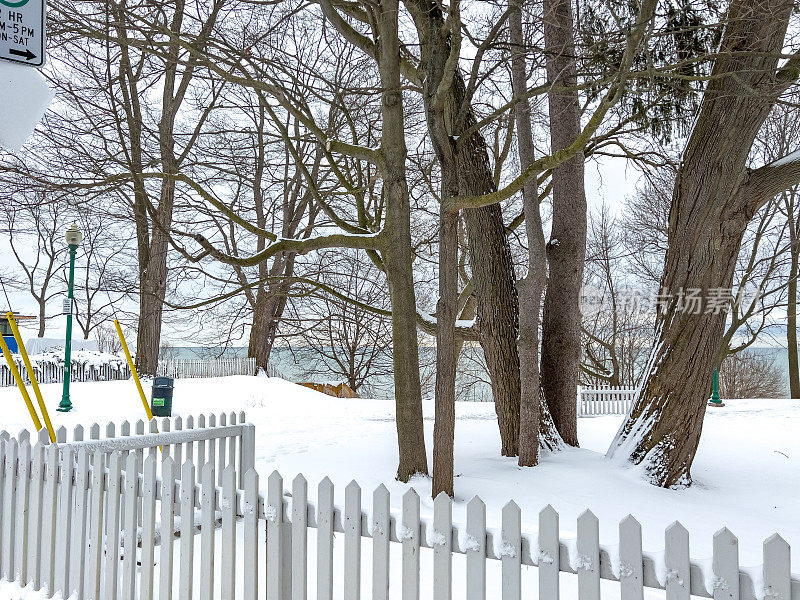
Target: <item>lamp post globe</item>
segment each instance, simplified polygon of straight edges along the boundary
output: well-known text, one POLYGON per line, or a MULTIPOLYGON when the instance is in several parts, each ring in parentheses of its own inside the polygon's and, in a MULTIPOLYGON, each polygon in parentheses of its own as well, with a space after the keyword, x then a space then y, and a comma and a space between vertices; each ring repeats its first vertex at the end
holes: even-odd
POLYGON ((82 239, 82 234, 74 221, 71 226, 67 230, 65 234, 66 241, 69 246, 77 246, 81 243, 82 239))
POLYGON ((82 240, 82 234, 74 221, 65 233, 65 238, 68 246, 69 252, 68 301, 69 312, 67 313, 66 334, 65 345, 63 386, 62 399, 58 406, 57 410, 61 412, 67 412, 71 410, 72 406, 69 395, 69 389, 71 369, 71 349, 73 302, 74 272, 75 257, 77 248, 82 240))

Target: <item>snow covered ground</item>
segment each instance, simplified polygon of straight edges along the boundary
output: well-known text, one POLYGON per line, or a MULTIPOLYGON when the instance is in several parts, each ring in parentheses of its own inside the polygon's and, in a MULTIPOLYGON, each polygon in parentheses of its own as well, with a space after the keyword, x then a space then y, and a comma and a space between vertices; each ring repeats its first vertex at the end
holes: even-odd
MULTIPOLYGON (((785 400, 733 400, 725 408, 709 410, 700 447, 693 470, 695 484, 686 490, 664 490, 645 484, 638 469, 621 467, 602 456, 623 418, 616 416, 583 418, 578 422, 582 448, 543 456, 540 467, 521 470, 512 459, 499 457, 499 438, 492 404, 461 403, 457 406, 456 469, 454 520, 464 522, 466 502, 477 494, 487 503, 487 525, 499 526, 501 506, 512 497, 522 507, 524 532, 535 532, 538 510, 551 503, 560 514, 562 537, 573 537, 576 517, 588 507, 601 519, 601 544, 616 545, 618 521, 630 512, 642 523, 645 550, 662 550, 664 528, 678 519, 690 530, 693 559, 710 556, 712 533, 726 525, 739 537, 742 566, 760 565, 762 540, 777 531, 797 550, 793 554, 793 571, 800 571, 800 511, 795 510, 800 487, 800 402, 785 400)), ((336 486, 336 502, 343 504, 345 485, 355 478, 362 486, 365 506, 371 504, 371 492, 381 481, 389 486, 396 510, 407 485, 395 481, 396 449, 392 401, 332 398, 279 379, 233 377, 176 381, 174 411, 182 415, 245 409, 249 421, 256 424, 256 460, 263 481, 274 468, 281 472, 288 488, 297 472, 308 477, 310 496, 314 496, 317 483, 327 474, 336 486)), ((61 384, 41 386, 55 427, 138 419, 144 415, 133 381, 73 384, 72 391, 73 412, 65 414, 54 411, 61 396, 61 384)), ((3 416, 0 428, 13 432, 31 425, 17 388, 1 388, 0 394, 3 416)), ((432 514, 429 479, 419 476, 410 483, 421 494, 424 514, 432 514)), ((433 402, 425 402, 427 450, 432 450, 433 402)))

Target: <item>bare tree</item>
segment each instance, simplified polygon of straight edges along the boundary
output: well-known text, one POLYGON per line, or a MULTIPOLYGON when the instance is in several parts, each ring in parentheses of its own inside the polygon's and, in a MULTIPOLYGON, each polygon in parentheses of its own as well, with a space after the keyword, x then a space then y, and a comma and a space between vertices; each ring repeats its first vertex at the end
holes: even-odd
POLYGON ((65 291, 60 286, 54 289, 54 284, 59 282, 60 268, 66 255, 66 243, 63 239, 67 221, 62 213, 63 203, 47 202, 42 194, 38 194, 36 198, 23 198, 21 193, 11 195, 8 202, 2 203, 2 233, 7 236, 11 253, 24 276, 24 288, 36 303, 38 312, 38 337, 43 337, 46 331, 48 302, 65 291))
POLYGON ((652 337, 652 309, 645 281, 631 277, 627 272, 636 252, 631 252, 624 243, 625 231, 604 204, 596 213, 590 214, 587 244, 587 254, 582 302, 583 314, 583 331, 582 380, 589 384, 603 383, 614 386, 636 386, 648 352, 649 341, 652 337))
POLYGON ((301 323, 300 342, 294 349, 295 360, 305 373, 328 377, 342 377, 351 389, 363 396, 371 396, 380 390, 380 381, 392 374, 391 337, 391 319, 385 315, 377 314, 372 308, 381 308, 390 313, 382 275, 363 253, 344 251, 319 253, 319 281, 337 289, 349 298, 359 298, 360 305, 323 293, 309 306, 305 303, 297 322, 301 323))
POLYGON ((722 362, 719 373, 720 396, 725 399, 748 398, 779 398, 784 397, 786 388, 783 374, 780 368, 776 366, 774 356, 752 350, 747 350, 728 356, 722 362))

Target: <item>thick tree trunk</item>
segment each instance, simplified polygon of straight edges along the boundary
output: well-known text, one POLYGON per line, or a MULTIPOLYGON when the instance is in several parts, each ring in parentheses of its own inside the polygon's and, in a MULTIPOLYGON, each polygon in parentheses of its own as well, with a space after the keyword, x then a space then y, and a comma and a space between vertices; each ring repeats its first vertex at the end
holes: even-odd
POLYGON ((145 241, 143 245, 141 241, 142 235, 138 234, 140 238, 138 258, 139 264, 139 311, 137 325, 135 364, 138 373, 143 376, 154 376, 157 370, 159 345, 161 332, 161 317, 160 310, 161 302, 158 297, 160 287, 155 276, 155 268, 151 274, 148 269, 150 250, 146 229, 144 235, 145 241), (150 317, 157 312, 157 318, 150 317))
POLYGON ((389 237, 383 253, 392 310, 393 352, 396 408, 396 422, 399 456, 397 478, 404 482, 417 473, 428 474, 424 434, 416 319, 416 305, 412 266, 413 261, 410 220, 410 205, 406 174, 406 147, 399 57, 398 0, 381 0, 378 20, 380 38, 379 69, 383 88, 382 99, 383 132, 381 150, 385 161, 382 174, 387 211, 384 227, 389 237))
MULTIPOLYGON (((519 330, 518 347, 520 366, 521 400, 520 407, 519 466, 534 466, 538 463, 541 393, 539 362, 539 324, 542 294, 547 280, 546 267, 545 242, 538 200, 538 192, 535 179, 531 179, 523 188, 523 201, 526 231, 529 245, 527 275, 518 283, 519 299, 519 330)), ((527 90, 527 75, 525 55, 525 43, 522 25, 522 0, 512 0, 510 4, 509 31, 512 48, 512 89, 515 97, 523 97, 527 90)), ((535 160, 529 101, 520 100, 515 109, 515 120, 520 167, 522 171, 535 160)))
POLYGON ((266 286, 257 293, 255 306, 253 310, 253 321, 250 333, 248 347, 248 357, 255 358, 256 369, 266 370, 270 357, 274 336, 276 321, 281 317, 278 313, 281 304, 279 297, 266 286))
POLYGON ((140 297, 136 349, 136 364, 137 372, 142 376, 147 376, 151 377, 156 375, 159 355, 164 301, 166 293, 167 273, 167 247, 166 238, 154 229, 153 234, 153 241, 150 245, 147 261, 144 265, 144 269, 140 269, 140 297))
MULTIPOLYGON (((581 351, 581 319, 579 303, 586 249, 587 209, 584 186, 584 155, 580 150, 572 158, 555 168, 552 175, 553 191, 553 208, 551 238, 547 246, 549 274, 543 312, 541 371, 545 397, 558 431, 567 444, 577 447, 577 389, 581 351)), ((551 147, 551 153, 569 146, 580 134, 580 109, 577 90, 573 89, 577 82, 571 0, 545 0, 543 16, 547 74, 550 85, 564 87, 568 90, 548 93, 551 147)))
POLYGON ((777 169, 750 171, 746 168, 753 141, 782 88, 774 76, 792 6, 790 0, 735 0, 730 6, 722 45, 676 180, 668 227, 668 244, 656 325, 657 337, 639 396, 609 451, 644 465, 653 484, 669 487, 691 484, 690 470, 699 440, 713 371, 725 327, 726 313, 706 310, 706 306, 689 300, 687 296, 704 298, 714 290, 731 288, 736 260, 747 224, 762 204, 777 193, 784 180, 777 169))
MULTIPOLYGON (((492 389, 501 437, 501 455, 506 456, 517 456, 520 422, 520 367, 517 349, 518 325, 518 302, 510 247, 499 204, 488 207, 464 210, 469 244, 470 260, 477 301, 477 324, 492 389)), ((481 136, 474 136, 480 139, 458 154, 457 164, 463 183, 459 189, 461 195, 476 195, 494 191, 485 147, 481 136)))
MULTIPOLYGON (((452 497, 454 492, 455 380, 456 376, 457 352, 455 333, 456 306, 458 294, 457 254, 458 246, 458 214, 443 212, 440 216, 439 247, 439 299, 437 305, 435 409, 432 494, 433 499, 442 491, 452 497)), ((447 193, 448 181, 443 183, 443 193, 447 193)))

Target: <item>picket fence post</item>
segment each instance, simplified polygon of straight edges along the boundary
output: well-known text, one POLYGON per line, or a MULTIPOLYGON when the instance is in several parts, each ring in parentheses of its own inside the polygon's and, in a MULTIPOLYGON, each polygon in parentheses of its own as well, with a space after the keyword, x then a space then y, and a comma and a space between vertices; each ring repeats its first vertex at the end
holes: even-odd
MULTIPOLYGON (((308 572, 307 555, 308 551, 307 536, 308 505, 307 498, 307 482, 303 474, 298 474, 293 481, 292 488, 292 557, 291 578, 292 600, 307 600, 307 576, 308 572)), ((252 468, 249 472, 254 473, 252 468)))

